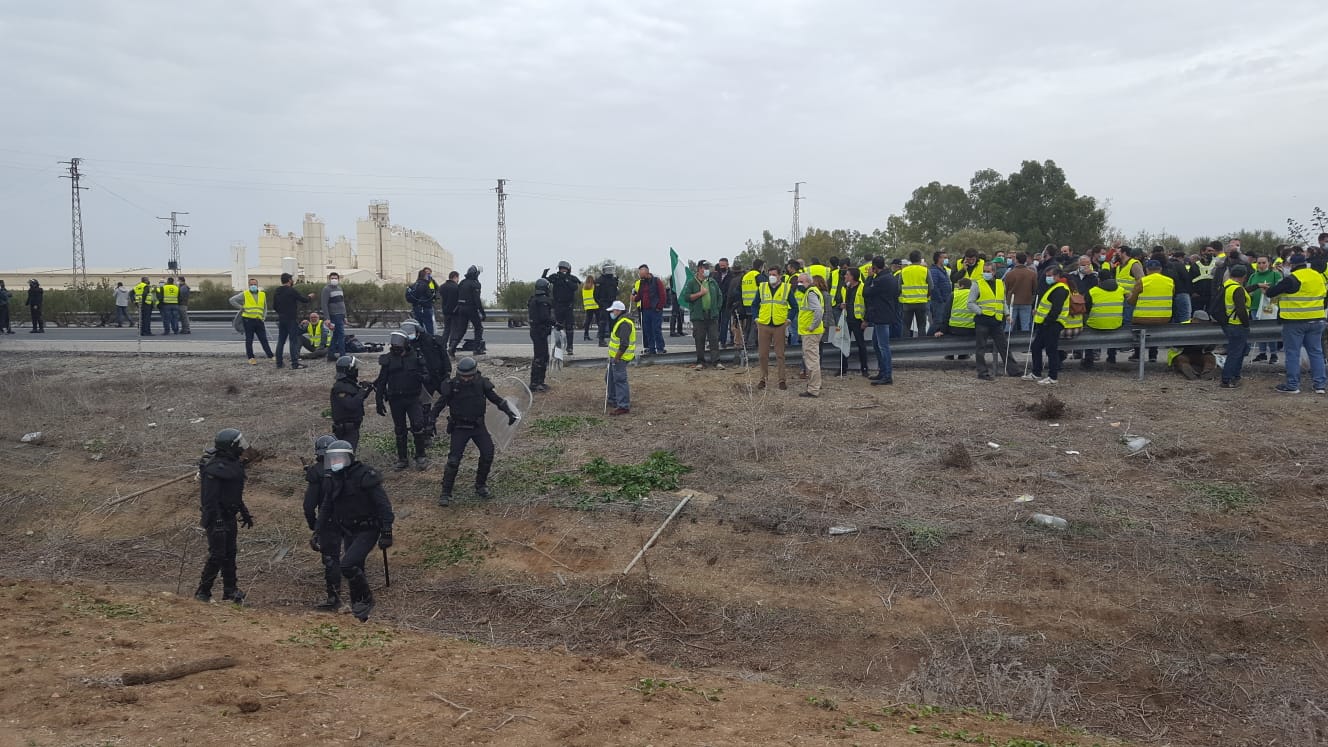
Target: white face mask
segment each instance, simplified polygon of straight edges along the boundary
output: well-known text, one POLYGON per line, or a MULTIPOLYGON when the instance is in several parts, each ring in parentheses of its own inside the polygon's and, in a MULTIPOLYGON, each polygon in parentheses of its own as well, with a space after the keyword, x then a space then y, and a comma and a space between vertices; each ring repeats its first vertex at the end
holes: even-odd
POLYGON ((769 282, 771 286, 777 286, 780 282, 780 276, 769 276, 769 282))
POLYGON ((329 284, 333 286, 335 286, 339 285, 339 279, 335 278, 329 280, 329 284))

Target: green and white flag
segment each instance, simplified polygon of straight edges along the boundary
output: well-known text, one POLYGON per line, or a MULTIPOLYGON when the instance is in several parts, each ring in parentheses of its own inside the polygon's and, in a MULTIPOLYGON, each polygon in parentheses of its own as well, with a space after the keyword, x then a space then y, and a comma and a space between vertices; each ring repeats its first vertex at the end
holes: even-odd
POLYGON ((683 261, 671 246, 669 251, 670 257, 671 276, 673 283, 673 288, 676 294, 681 298, 682 292, 689 278, 689 271, 687 263, 683 261))

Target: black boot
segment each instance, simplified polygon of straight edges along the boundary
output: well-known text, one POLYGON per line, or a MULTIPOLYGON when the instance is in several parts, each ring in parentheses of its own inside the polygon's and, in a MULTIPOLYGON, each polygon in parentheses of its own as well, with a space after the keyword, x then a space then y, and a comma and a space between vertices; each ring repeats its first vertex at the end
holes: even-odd
POLYGON ((211 590, 211 585, 206 586, 200 585, 196 590, 194 597, 197 600, 204 603, 209 603, 212 601, 211 590))
POLYGON ((362 622, 366 622, 374 606, 374 599, 367 580, 363 572, 359 571, 354 575, 346 578, 350 593, 352 614, 362 622))
POLYGON ((429 461, 427 457, 427 449, 428 437, 426 433, 422 432, 414 435, 414 443, 415 465, 418 470, 423 471, 429 466, 429 461))
POLYGON ((481 498, 490 498, 490 492, 487 487, 487 480, 491 469, 493 458, 486 459, 482 457, 479 460, 477 468, 475 488, 476 495, 481 498))
POLYGON ((242 604, 246 596, 245 592, 233 587, 224 588, 222 600, 225 602, 231 602, 235 604, 242 604))
POLYGON ((456 478, 459 471, 459 464, 454 464, 449 461, 445 468, 443 475, 441 493, 438 500, 438 506, 449 506, 451 499, 456 478))
POLYGON ((396 449, 398 458, 394 466, 397 469, 406 469, 409 465, 407 447, 407 437, 403 435, 396 437, 396 449))
POLYGON ((339 611, 342 603, 338 589, 329 588, 327 591, 327 596, 325 600, 314 607, 319 610, 334 612, 339 611))

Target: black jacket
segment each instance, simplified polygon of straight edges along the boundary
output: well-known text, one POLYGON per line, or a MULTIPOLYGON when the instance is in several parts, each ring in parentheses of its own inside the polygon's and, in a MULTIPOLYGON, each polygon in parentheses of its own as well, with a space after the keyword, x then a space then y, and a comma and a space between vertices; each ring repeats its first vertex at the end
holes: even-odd
POLYGON ((441 311, 445 315, 452 315, 455 311, 459 293, 459 284, 455 281, 450 279, 438 288, 438 294, 441 311))
POLYGON ((321 515, 317 518, 324 525, 331 522, 348 529, 360 529, 375 527, 383 534, 391 534, 395 517, 383 486, 380 473, 361 462, 357 461, 339 472, 325 471, 321 479, 319 508, 321 515))
POLYGON ((201 459, 199 464, 201 519, 201 526, 208 527, 218 523, 233 523, 237 513, 245 517, 249 517, 249 512, 243 500, 243 492, 246 479, 245 468, 238 459, 210 452, 201 459))
POLYGON ((486 408, 486 400, 497 406, 502 412, 512 414, 505 400, 497 394, 491 381, 479 373, 471 381, 465 382, 459 376, 444 383, 440 395, 431 412, 431 420, 436 420, 444 408, 451 407, 450 419, 459 425, 470 426, 482 424, 486 408))
POLYGON ((877 275, 865 282, 863 293, 867 322, 874 325, 894 324, 900 320, 899 311, 900 281, 888 270, 881 270, 877 275))
POLYGON ((729 271, 721 274, 717 269, 712 276, 720 288, 721 294, 721 309, 729 307, 731 286, 734 284, 735 272, 729 271))
POLYGON ((457 303, 458 307, 467 306, 474 309, 483 311, 481 296, 482 288, 477 276, 466 276, 458 285, 458 294, 457 303))
POLYGON ((330 393, 332 419, 334 424, 362 421, 364 416, 364 402, 368 395, 368 390, 360 386, 356 378, 347 374, 339 373, 330 393))
POLYGON ((551 301, 547 294, 536 292, 530 299, 528 303, 528 319, 532 332, 548 336, 555 322, 551 301))
POLYGON ((419 397, 423 388, 426 371, 423 363, 418 355, 407 350, 401 355, 387 353, 379 357, 380 372, 375 384, 376 402, 379 407, 383 406, 385 399, 396 400, 407 400, 419 397))
POLYGON ((294 287, 282 285, 277 288, 273 295, 272 306, 277 315, 279 322, 291 323, 295 322, 300 313, 299 305, 307 305, 311 303, 308 297, 299 293, 294 287))
POLYGON ((570 273, 557 272, 552 275, 545 276, 551 286, 550 294, 553 304, 562 307, 570 307, 578 296, 581 286, 581 281, 570 273))
POLYGON ((44 290, 39 286, 29 286, 27 293, 26 305, 30 307, 40 307, 43 303, 44 290))
POLYGON ((452 367, 451 361, 446 351, 448 342, 445 338, 437 335, 430 336, 426 333, 422 333, 413 341, 409 342, 408 352, 414 351, 420 359, 426 373, 426 385, 432 388, 444 381, 450 376, 452 367))
POLYGON ((321 499, 322 480, 326 470, 322 457, 318 457, 314 463, 304 468, 304 475, 306 482, 306 487, 303 502, 303 509, 307 524, 310 530, 316 530, 317 512, 321 499))
POLYGON ((1043 320, 1043 325, 1054 323, 1062 325, 1061 318, 1063 314, 1067 309, 1070 293, 1066 287, 1057 284, 1050 287, 1044 295, 1049 305, 1049 309, 1043 320))
POLYGON ((411 303, 416 306, 427 307, 431 307, 437 295, 436 289, 430 287, 431 282, 428 278, 418 280, 408 288, 408 296, 411 303))
POLYGON ((618 300, 619 288, 618 278, 610 273, 604 273, 597 279, 594 291, 594 297, 601 312, 606 312, 613 302, 618 300))

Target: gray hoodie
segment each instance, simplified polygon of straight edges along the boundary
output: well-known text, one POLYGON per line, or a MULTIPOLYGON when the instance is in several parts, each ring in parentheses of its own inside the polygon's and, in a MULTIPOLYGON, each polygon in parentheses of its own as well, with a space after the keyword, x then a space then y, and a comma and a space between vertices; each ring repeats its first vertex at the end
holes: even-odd
POLYGON ((333 285, 329 283, 321 290, 321 307, 324 318, 330 319, 335 315, 345 316, 347 312, 344 293, 340 285, 333 285))

